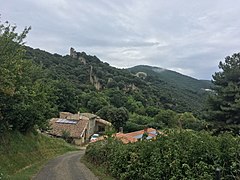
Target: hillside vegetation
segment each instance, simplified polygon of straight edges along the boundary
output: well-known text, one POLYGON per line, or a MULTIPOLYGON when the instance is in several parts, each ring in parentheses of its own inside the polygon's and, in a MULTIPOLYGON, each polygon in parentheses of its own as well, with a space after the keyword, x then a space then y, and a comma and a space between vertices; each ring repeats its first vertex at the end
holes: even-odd
POLYGON ((99 142, 90 146, 87 150, 87 157, 89 161, 98 165, 103 164, 112 176, 122 179, 133 179, 137 177, 143 177, 143 179, 156 179, 160 177, 164 179, 212 179, 215 168, 220 167, 224 179, 239 179, 239 148, 240 90, 239 84, 240 70, 240 53, 226 57, 225 62, 219 62, 220 71, 213 75, 213 85, 208 81, 197 80, 172 71, 150 66, 138 66, 128 69, 119 69, 101 61, 95 56, 88 55, 84 52, 75 52, 73 48, 70 55, 63 56, 58 54, 53 54, 37 49, 33 49, 24 45, 24 39, 31 28, 25 28, 22 33, 16 33, 16 27, 7 22, 0 25, 0 155, 0 179, 13 178, 25 179, 29 178, 29 174, 36 172, 40 165, 48 159, 73 149, 61 141, 32 133, 48 129, 49 123, 47 119, 58 116, 59 111, 78 112, 92 112, 111 122, 116 130, 123 126, 125 131, 133 131, 147 127, 151 127, 159 129, 171 129, 166 136, 159 137, 156 141, 144 141, 125 145, 113 140, 99 142), (215 127, 220 128, 213 132, 210 131, 215 127), (230 134, 221 132, 230 130, 230 134), (210 92, 203 89, 214 89, 210 92), (209 94, 207 105, 205 101, 209 94), (202 111, 206 108, 206 114, 202 111), (211 123, 215 121, 215 126, 211 123))
POLYGON ((34 135, 34 134, 23 135, 18 132, 12 132, 0 137, 0 179, 30 179, 33 174, 37 173, 44 163, 45 163, 50 159, 57 156, 76 149, 68 144, 64 140, 52 138, 39 134, 34 135))
POLYGON ((163 122, 156 117, 159 113, 167 114, 175 117, 174 113, 178 113, 191 112, 196 117, 200 118, 208 92, 203 89, 210 88, 211 84, 209 81, 202 81, 176 73, 171 71, 165 70, 164 77, 160 76, 159 73, 154 71, 155 67, 141 66, 128 69, 119 69, 111 66, 107 63, 102 62, 95 56, 88 55, 84 52, 78 52, 75 57, 69 55, 63 56, 57 54, 53 54, 37 49, 33 49, 25 46, 26 52, 25 58, 41 67, 47 75, 43 80, 52 86, 51 91, 51 103, 54 104, 55 114, 60 111, 81 112, 86 111, 96 113, 103 118, 110 120, 114 124, 117 129, 122 126, 126 126, 124 130, 136 130, 142 128, 142 125, 146 126, 151 126, 159 128, 165 126, 169 123, 163 122), (114 118, 122 115, 112 115, 121 111, 126 112, 123 116, 127 118, 118 118, 116 124, 114 118), (137 75, 138 72, 145 72, 147 76, 143 77, 137 75), (144 118, 145 122, 136 121, 140 116, 144 118), (129 112, 130 120, 128 123, 128 113, 129 112))
POLYGON ((171 70, 165 69, 158 67, 149 66, 145 65, 137 65, 139 66, 134 66, 136 67, 129 68, 130 72, 131 72, 135 74, 138 72, 144 72, 151 78, 158 79, 167 83, 170 85, 180 89, 183 90, 193 91, 194 92, 199 93, 205 89, 209 88, 213 85, 212 84, 210 80, 199 80, 179 73, 171 70))
MULTIPOLYGON (((225 62, 219 62, 219 69, 221 70, 213 75, 214 91, 210 96, 208 100, 208 110, 207 115, 211 120, 215 121, 215 125, 218 129, 214 131, 210 130, 206 131, 198 129, 202 122, 195 119, 191 113, 186 112, 182 114, 174 114, 175 112, 167 110, 157 114, 154 118, 156 120, 158 119, 167 124, 172 130, 166 130, 164 135, 159 135, 156 140, 148 141, 143 138, 138 142, 130 144, 123 144, 119 140, 110 138, 90 145, 87 149, 85 158, 90 162, 96 165, 105 168, 105 172, 118 179, 154 179, 219 179, 219 175, 223 179, 229 180, 240 179, 240 131, 239 127, 240 97, 239 79, 240 75, 240 53, 225 57, 225 62), (174 118, 181 125, 177 127, 174 118), (215 173, 217 168, 219 173, 217 178, 215 173)), ((140 66, 137 71, 141 70, 141 76, 147 79, 146 72, 154 74, 154 72, 158 73, 157 77, 166 79, 167 77, 162 76, 163 70, 150 67, 140 66)), ((141 116, 135 119, 145 121, 144 117, 141 116)), ((181 88, 184 88, 184 83, 180 84, 181 88)), ((197 88, 197 86, 192 86, 192 89, 197 88)), ((193 81, 193 79, 188 79, 188 81, 193 81)))
POLYGON ((144 72, 148 75, 144 78, 150 86, 155 86, 164 94, 163 92, 168 92, 170 96, 176 104, 174 108, 177 112, 183 112, 187 111, 194 112, 200 112, 204 109, 204 105, 208 94, 205 89, 211 89, 212 85, 211 81, 205 80, 198 80, 194 78, 169 70, 160 68, 161 67, 155 67, 143 65, 139 65, 128 69, 134 74, 140 72, 144 72))
MULTIPOLYGON (((199 114, 203 107, 203 104, 207 93, 203 90, 211 87, 210 81, 202 81, 189 77, 180 74, 172 71, 166 70, 164 72, 160 73, 153 71, 158 68, 143 66, 139 66, 128 69, 119 69, 112 67, 108 64, 101 61, 95 56, 88 55, 83 52, 79 54, 80 59, 69 56, 63 56, 42 51, 38 49, 27 48, 27 58, 32 59, 50 72, 51 78, 61 80, 61 86, 63 87, 69 85, 75 89, 73 93, 85 92, 87 96, 91 91, 96 97, 101 96, 102 100, 102 103, 107 102, 108 105, 112 105, 116 107, 124 106, 130 111, 138 111, 126 103, 132 99, 140 106, 146 107, 151 106, 162 109, 170 109, 179 112, 192 112, 195 114, 199 114), (147 78, 142 78, 135 75, 138 72, 147 72, 147 78), (119 99, 117 102, 114 98, 113 94, 117 95, 119 99)), ((86 97, 80 96, 78 104, 74 107, 78 107, 80 106, 94 112, 98 111, 101 107, 95 109, 91 108, 86 97)), ((71 104, 78 103, 72 99, 71 104)))
POLYGON ((111 138, 107 140, 94 143, 88 146, 85 157, 87 160, 95 165, 105 169, 105 173, 111 175, 117 179, 129 180, 138 179, 150 180, 163 179, 197 179, 195 180, 215 179, 215 171, 218 167, 221 171, 221 178, 228 180, 240 178, 240 156, 239 152, 240 146, 240 138, 227 134, 223 134, 217 137, 205 132, 183 131, 175 131, 166 131, 167 136, 158 136, 156 140, 150 141, 145 140, 130 144, 122 144, 122 142, 111 138))

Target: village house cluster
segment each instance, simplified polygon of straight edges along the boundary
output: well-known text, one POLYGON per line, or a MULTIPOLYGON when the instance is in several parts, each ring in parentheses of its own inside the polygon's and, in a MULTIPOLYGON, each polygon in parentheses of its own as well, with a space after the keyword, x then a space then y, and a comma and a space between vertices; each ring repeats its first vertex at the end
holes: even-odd
MULTIPOLYGON (((52 118, 50 121, 50 129, 48 132, 49 135, 62 138, 67 134, 72 143, 76 145, 82 145, 89 142, 91 137, 94 135, 104 134, 107 127, 111 127, 113 125, 106 120, 102 119, 98 116, 94 114, 88 113, 80 113, 74 114, 67 112, 60 112, 59 118, 52 118)), ((160 134, 164 135, 163 133, 153 128, 145 128, 145 129, 128 133, 123 133, 122 131, 117 133, 113 134, 113 136, 120 140, 125 144, 129 143, 133 143, 144 139, 148 140, 152 140, 156 138, 156 136, 160 134)), ((95 136, 94 141, 103 140, 104 136, 96 137, 95 136)))

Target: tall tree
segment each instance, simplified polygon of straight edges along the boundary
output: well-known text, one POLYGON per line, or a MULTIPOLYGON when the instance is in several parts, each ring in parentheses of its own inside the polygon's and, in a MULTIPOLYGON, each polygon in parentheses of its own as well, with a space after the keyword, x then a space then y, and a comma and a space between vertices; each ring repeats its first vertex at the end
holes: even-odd
POLYGON ((231 57, 229 56, 225 58, 225 62, 221 62, 219 63, 219 67, 220 71, 215 73, 213 76, 214 89, 214 93, 213 94, 209 99, 209 114, 211 119, 233 124, 240 124, 240 53, 236 53, 238 54, 233 54, 231 57))
POLYGON ((0 132, 12 129, 24 132, 31 130, 35 127, 43 128, 47 123, 46 119, 51 116, 55 109, 55 105, 49 100, 53 94, 51 94, 53 88, 48 82, 44 80, 47 76, 40 66, 35 65, 31 60, 25 60, 24 55, 25 51, 23 46, 24 42, 23 41, 27 34, 30 28, 25 28, 22 33, 15 33, 16 26, 12 26, 8 22, 0 25, 0 95, 0 132))
POLYGON ((6 120, 6 118, 4 115, 8 105, 10 104, 9 98, 14 96, 16 89, 15 83, 16 84, 18 77, 21 73, 22 72, 19 60, 22 56, 23 54, 23 50, 21 47, 24 43, 23 44, 23 40, 30 29, 31 28, 25 28, 23 32, 20 34, 15 33, 16 27, 11 25, 7 22, 3 23, 5 24, 0 24, 0 132, 9 128, 9 124, 6 120))
POLYGON ((100 117, 105 119, 111 122, 116 130, 119 130, 120 127, 124 127, 129 118, 129 113, 126 108, 122 107, 118 108, 111 106, 106 106, 97 112, 97 113, 100 117))
POLYGON ((14 85, 15 81, 16 83, 17 74, 20 74, 21 72, 20 66, 17 64, 22 57, 24 51, 22 47, 23 43, 24 44, 23 40, 30 29, 30 26, 29 28, 25 28, 23 32, 19 34, 15 32, 16 28, 16 26, 12 26, 7 22, 4 24, 0 24, 0 63, 1 61, 0 68, 0 92, 5 94, 9 94, 9 95, 13 94, 15 88, 14 85))

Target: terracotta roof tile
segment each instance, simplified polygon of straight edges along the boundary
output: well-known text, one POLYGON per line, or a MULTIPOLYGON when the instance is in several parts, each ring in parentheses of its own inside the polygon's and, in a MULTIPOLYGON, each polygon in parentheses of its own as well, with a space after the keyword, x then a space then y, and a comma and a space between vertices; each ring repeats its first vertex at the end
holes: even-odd
POLYGON ((137 139, 127 135, 128 134, 118 133, 114 135, 116 136, 115 137, 119 139, 125 144, 130 143, 137 142, 137 139))
MULTIPOLYGON (((139 130, 141 131, 137 131, 129 133, 123 134, 125 133, 119 133, 115 134, 116 137, 121 140, 124 144, 136 142, 139 140, 144 133, 146 131, 142 130, 139 130)), ((151 128, 147 128, 146 130, 148 134, 148 139, 150 139, 154 137, 156 137, 157 133, 162 134, 163 134, 162 132, 158 131, 155 129, 151 128)))
MULTIPOLYGON (((141 131, 130 132, 132 133, 125 133, 128 135, 133 137, 144 134, 144 130, 139 130, 141 131)), ((147 132, 150 133, 155 131, 156 133, 156 129, 151 128, 147 128, 147 132)))

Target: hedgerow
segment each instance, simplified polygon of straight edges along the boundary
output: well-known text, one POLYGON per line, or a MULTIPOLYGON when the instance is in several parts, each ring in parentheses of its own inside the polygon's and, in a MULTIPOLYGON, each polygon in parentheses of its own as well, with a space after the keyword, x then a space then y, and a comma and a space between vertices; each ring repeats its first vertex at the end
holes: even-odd
POLYGON ((206 132, 180 131, 172 131, 167 133, 167 136, 159 136, 155 141, 142 141, 131 144, 122 144, 120 141, 110 138, 106 140, 97 142, 89 145, 86 151, 86 159, 92 163, 104 166, 109 174, 118 179, 166 179, 214 179, 216 168, 220 168, 222 178, 227 179, 240 179, 240 138, 226 133, 219 136, 212 136, 206 132))

